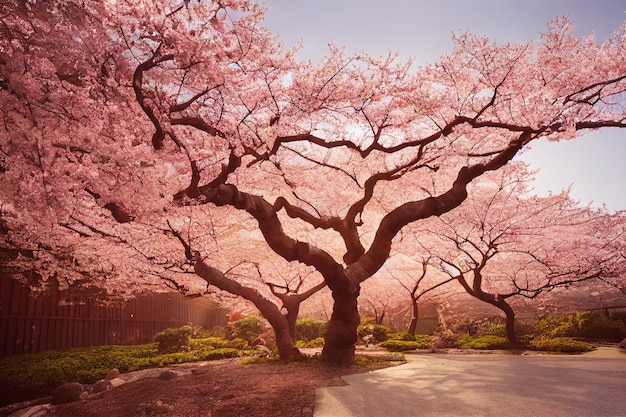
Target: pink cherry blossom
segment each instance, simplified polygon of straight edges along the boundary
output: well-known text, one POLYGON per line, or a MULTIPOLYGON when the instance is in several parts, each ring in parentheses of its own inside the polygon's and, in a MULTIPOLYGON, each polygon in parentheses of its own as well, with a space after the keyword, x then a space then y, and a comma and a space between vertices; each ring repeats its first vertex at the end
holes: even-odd
MULTIPOLYGON (((37 288, 58 281, 62 286, 95 285, 117 294, 168 287, 184 292, 214 294, 214 286, 254 300, 257 306, 270 299, 277 311, 281 301, 266 284, 301 276, 309 277, 299 290, 305 292, 324 281, 334 301, 323 354, 331 363, 344 364, 352 362, 359 318, 357 306, 360 285, 382 268, 406 227, 457 209, 468 197, 468 186, 485 174, 502 168, 530 143, 544 137, 550 140, 572 139, 584 130, 625 127, 624 92, 626 85, 626 54, 623 31, 601 45, 591 38, 575 39, 568 19, 552 21, 539 43, 501 46, 469 33, 456 37, 454 50, 436 63, 416 70, 391 56, 376 58, 363 54, 351 56, 333 45, 320 65, 301 61, 262 25, 264 7, 250 1, 193 2, 140 0, 30 2, 0 4, 0 159, 0 214, 2 238, 12 269, 37 288)), ((288 337, 280 340, 287 358, 294 353, 288 337)), ((269 308, 276 323, 282 320, 269 308)))

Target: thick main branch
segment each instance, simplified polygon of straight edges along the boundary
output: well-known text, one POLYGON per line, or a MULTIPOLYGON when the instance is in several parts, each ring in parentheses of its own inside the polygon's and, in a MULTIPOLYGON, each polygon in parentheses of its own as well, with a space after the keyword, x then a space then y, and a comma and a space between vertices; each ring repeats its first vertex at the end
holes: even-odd
POLYGON ((467 197, 467 185, 474 179, 486 172, 498 169, 503 166, 514 157, 517 153, 531 138, 531 133, 524 132, 505 149, 486 163, 461 168, 451 188, 441 195, 403 204, 390 212, 383 218, 378 229, 373 242, 368 251, 355 264, 349 265, 345 273, 357 280, 362 281, 368 278, 381 268, 387 259, 391 250, 392 242, 395 237, 403 227, 415 221, 433 216, 439 216, 459 206, 467 197))
POLYGON ((203 194, 207 200, 218 206, 229 205, 240 210, 244 210, 257 220, 259 228, 267 243, 273 251, 288 261, 297 261, 314 267, 320 272, 331 289, 333 284, 332 280, 342 273, 342 266, 334 260, 330 254, 308 243, 293 239, 284 232, 282 225, 273 206, 262 197, 239 191, 236 186, 229 184, 222 184, 208 190, 204 190, 203 194))

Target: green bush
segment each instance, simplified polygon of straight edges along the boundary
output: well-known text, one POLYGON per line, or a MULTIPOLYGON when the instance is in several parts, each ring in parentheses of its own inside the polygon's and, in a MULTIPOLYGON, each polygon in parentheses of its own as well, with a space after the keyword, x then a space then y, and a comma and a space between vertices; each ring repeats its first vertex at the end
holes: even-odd
POLYGON ((413 340, 409 340, 389 339, 383 342, 377 344, 377 346, 383 347, 389 351, 394 352, 419 349, 426 349, 430 348, 431 344, 431 338, 426 335, 417 335, 413 340))
POLYGON ((622 340, 626 337, 626 326, 621 320, 612 320, 602 315, 586 312, 580 312, 566 315, 562 314, 553 315, 542 318, 535 327, 536 336, 547 338, 564 337, 574 337, 583 338, 587 340, 611 342, 618 342, 622 340))
POLYGON ((459 336, 449 329, 442 332, 436 333, 432 340, 432 349, 454 348, 458 347, 458 340, 459 336))
POLYGON ((263 320, 257 316, 249 316, 228 324, 228 339, 243 339, 249 343, 258 337, 263 333, 264 329, 261 322, 263 320))
POLYGON ((11 403, 49 395, 54 388, 66 382, 79 382, 85 384, 90 384, 104 378, 109 370, 117 367, 121 372, 125 372, 155 366, 153 357, 159 355, 156 342, 147 345, 131 346, 102 346, 87 348, 74 348, 63 351, 47 351, 34 354, 15 355, 0 358, 0 384, 3 388, 3 394, 0 398, 0 406, 11 403))
POLYGON ((506 337, 491 335, 487 335, 476 337, 471 336, 467 335, 463 335, 457 340, 459 348, 466 349, 501 349, 509 347, 509 342, 506 337))
POLYGON ((377 344, 377 346, 382 347, 389 351, 393 352, 397 352, 418 349, 419 343, 414 341, 394 340, 390 339, 388 340, 377 344))
POLYGON ((214 349, 208 349, 204 351, 199 355, 197 360, 216 360, 220 359, 231 358, 241 356, 243 352, 238 349, 234 348, 218 348, 214 349))
POLYGON ((209 336, 211 337, 207 337, 199 339, 191 339, 189 344, 191 349, 197 349, 205 347, 209 347, 218 348, 225 347, 231 340, 219 337, 215 337, 209 336))
POLYGON ((189 349, 190 338, 192 334, 192 326, 183 326, 179 328, 168 328, 158 333, 154 337, 154 341, 158 343, 158 351, 161 353, 168 353, 179 352, 183 350, 189 349))
POLYGON ((327 327, 327 323, 323 321, 316 321, 312 319, 308 318, 297 320, 296 324, 295 333, 296 340, 301 341, 308 342, 323 337, 327 327))
POLYGON ((84 384, 92 384, 104 378, 109 370, 117 367, 122 373, 153 367, 158 367, 192 361, 214 360, 255 354, 255 350, 243 350, 230 347, 215 347, 223 342, 232 342, 218 338, 192 339, 189 350, 160 354, 157 342, 143 345, 119 346, 112 345, 84 348, 74 348, 63 351, 49 351, 32 354, 15 355, 6 357, 0 357, 0 384, 3 388, 0 398, 0 407, 7 404, 50 395, 53 389, 66 382, 78 382, 84 384))
POLYGON ((248 341, 245 340, 241 338, 234 338, 236 339, 229 340, 225 345, 225 347, 237 349, 243 350, 241 349, 247 349, 249 345, 248 341))
POLYGON ((406 332, 399 332, 395 333, 388 334, 388 338, 392 340, 413 341, 415 341, 415 337, 413 334, 406 332))
POLYGON ((487 322, 482 325, 479 330, 479 336, 493 335, 491 336, 507 337, 506 326, 503 324, 487 322))
POLYGON ((323 337, 321 337, 308 341, 298 340, 300 341, 296 342, 296 347, 300 349, 301 348, 319 348, 324 346, 325 341, 323 337))
POLYGON ((376 344, 384 341, 388 339, 388 334, 391 333, 391 329, 387 326, 382 325, 368 322, 364 322, 366 323, 359 325, 357 329, 359 338, 367 343, 372 343, 376 344))
POLYGON ((593 348, 591 344, 565 337, 559 337, 555 338, 541 338, 531 341, 530 344, 534 349, 553 352, 571 353, 586 352, 591 351, 593 348))
POLYGON ((427 335, 426 335, 419 334, 414 336, 415 341, 419 343, 420 346, 418 348, 422 349, 429 348, 431 347, 432 339, 432 337, 427 335))
POLYGON ((578 336, 588 340, 610 342, 619 342, 626 337, 626 326, 622 320, 613 320, 603 315, 586 312, 575 314, 575 321, 579 330, 578 336))
POLYGON ((538 337, 546 338, 563 337, 575 334, 573 321, 571 315, 555 314, 557 315, 550 315, 543 318, 538 321, 535 327, 535 332, 538 337))

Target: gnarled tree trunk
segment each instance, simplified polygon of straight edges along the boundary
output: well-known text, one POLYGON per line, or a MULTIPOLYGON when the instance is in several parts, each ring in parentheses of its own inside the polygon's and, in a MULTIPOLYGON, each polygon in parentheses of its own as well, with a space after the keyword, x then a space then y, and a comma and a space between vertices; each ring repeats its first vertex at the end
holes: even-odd
POLYGON ((498 297, 496 306, 504 312, 506 317, 505 326, 508 340, 512 345, 517 344, 517 338, 515 330, 515 313, 511 306, 502 298, 498 297))
POLYGON ((195 259, 194 272, 209 283, 221 289, 240 296, 252 302, 258 309, 265 319, 267 319, 275 333, 276 341, 280 359, 285 363, 302 359, 302 354, 295 346, 295 341, 290 331, 289 323, 286 317, 282 314, 277 306, 254 289, 245 287, 237 282, 226 277, 218 270, 208 265, 201 259, 199 254, 196 254, 195 259))
POLYGON ((517 338, 515 330, 515 313, 512 307, 507 303, 505 299, 498 295, 494 295, 490 294, 482 293, 483 297, 476 297, 481 300, 486 302, 498 308, 505 313, 505 326, 507 338, 512 345, 517 344, 517 338))
POLYGON ((415 336, 416 332, 417 322, 419 318, 419 307, 417 299, 416 299, 412 297, 412 316, 408 329, 408 333, 415 336))
POLYGON ((287 312, 283 315, 287 321, 290 335, 293 340, 296 340, 296 325, 299 313, 301 303, 326 286, 326 282, 322 282, 317 285, 300 294, 291 292, 286 288, 287 293, 281 293, 277 291, 276 286, 272 284, 268 284, 273 294, 282 301, 283 307, 287 312))
MULTIPOLYGON (((512 344, 517 344, 517 338, 515 332, 515 313, 511 306, 506 302, 506 298, 501 295, 499 295, 488 293, 482 290, 482 275, 479 267, 473 271, 474 275, 474 280, 472 288, 469 286, 463 274, 460 275, 456 278, 470 295, 478 299, 496 307, 505 313, 506 320, 505 324, 508 341, 512 344)), ((484 260, 483 262, 481 267, 485 265, 484 260)))
POLYGON ((325 342, 322 354, 323 358, 329 363, 340 366, 347 366, 353 363, 355 355, 355 347, 358 340, 358 336, 357 329, 360 323, 357 300, 360 292, 360 284, 356 283, 345 274, 345 271, 339 271, 331 276, 325 276, 326 282, 332 292, 333 302, 333 311, 325 335, 325 342))
POLYGON ((333 311, 327 329, 325 336, 325 342, 322 354, 325 360, 332 364, 343 366, 347 366, 353 363, 355 355, 355 347, 358 340, 357 328, 360 322, 360 317, 358 311, 357 304, 358 290, 356 291, 347 288, 344 290, 334 290, 332 294, 334 302, 333 307, 333 311))

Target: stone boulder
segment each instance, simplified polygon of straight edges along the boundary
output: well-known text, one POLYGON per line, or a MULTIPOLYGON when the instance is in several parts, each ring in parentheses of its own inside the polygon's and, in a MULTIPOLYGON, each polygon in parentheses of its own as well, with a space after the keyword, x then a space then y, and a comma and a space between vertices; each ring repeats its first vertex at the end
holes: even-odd
POLYGON ((118 377, 118 378, 111 379, 110 381, 107 381, 108 385, 112 387, 117 387, 119 386, 127 383, 127 381, 123 379, 118 377))
POLYGON ((18 411, 10 415, 10 417, 43 417, 47 415, 50 410, 51 404, 41 404, 35 405, 18 411))
POLYGON ((176 372, 169 370, 165 370, 160 373, 158 378, 162 380, 166 380, 167 381, 175 379, 178 376, 176 372))
POLYGON ((93 392, 94 393, 98 393, 107 390, 108 386, 109 386, 108 381, 102 380, 100 380, 94 384, 92 388, 93 392))
POLYGON ((104 381, 108 381, 107 382, 120 376, 120 371, 116 368, 112 368, 107 374, 104 380, 104 381))
POLYGON ((51 403, 55 405, 73 402, 79 400, 84 391, 84 388, 82 384, 75 382, 71 383, 66 383, 58 387, 52 392, 52 396, 51 403))

